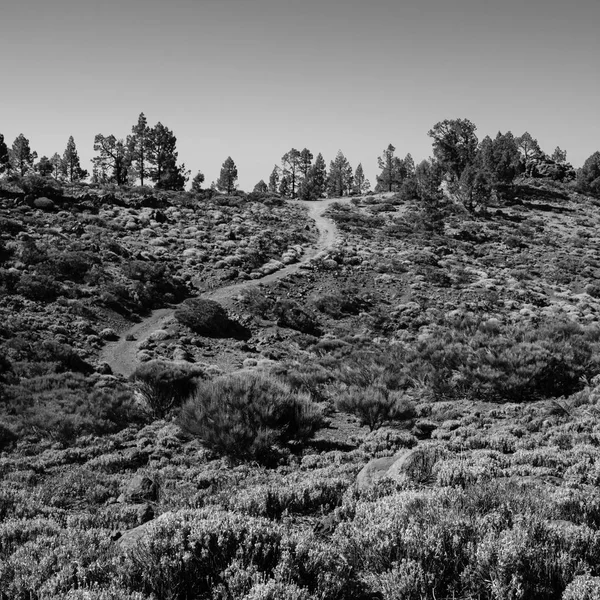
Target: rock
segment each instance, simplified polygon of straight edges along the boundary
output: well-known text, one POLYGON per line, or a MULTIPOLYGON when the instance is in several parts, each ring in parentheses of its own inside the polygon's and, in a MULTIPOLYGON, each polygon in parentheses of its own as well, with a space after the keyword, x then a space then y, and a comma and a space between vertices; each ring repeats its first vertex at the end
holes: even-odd
POLYGON ((393 456, 375 459, 366 464, 357 476, 356 484, 359 491, 364 491, 385 477, 397 482, 405 480, 422 483, 427 482, 431 475, 433 467, 442 455, 442 450, 436 446, 427 446, 423 445, 410 450, 406 449, 393 456))
POLYGON ((112 370, 109 364, 105 362, 102 362, 97 365, 96 369, 96 373, 102 374, 104 375, 108 375, 112 374, 112 370))
POLYGON ((148 336, 148 340, 153 341, 161 341, 169 338, 170 334, 165 330, 160 329, 154 331, 148 336))
POLYGON ((121 549, 128 550, 136 547, 145 536, 153 525, 154 521, 149 521, 145 523, 125 532, 118 538, 116 542, 121 549))
POLYGON ((100 331, 100 337, 105 340, 115 340, 119 338, 113 328, 106 328, 100 331))
POLYGON ((145 475, 138 474, 134 476, 128 484, 119 499, 124 502, 137 503, 151 502, 156 500, 158 496, 158 487, 157 482, 145 475))
POLYGON ((34 207, 39 209, 49 211, 54 210, 56 204, 52 200, 46 197, 36 198, 33 202, 34 207))

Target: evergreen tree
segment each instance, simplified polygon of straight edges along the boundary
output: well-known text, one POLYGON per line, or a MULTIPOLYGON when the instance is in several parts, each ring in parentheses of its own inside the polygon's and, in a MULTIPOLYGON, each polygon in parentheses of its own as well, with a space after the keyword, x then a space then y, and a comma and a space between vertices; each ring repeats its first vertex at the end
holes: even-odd
POLYGON ((542 152, 537 140, 532 137, 527 131, 521 136, 516 138, 516 143, 521 154, 525 169, 528 167, 531 161, 542 156, 542 152))
POLYGON ((41 176, 47 176, 53 174, 54 167, 50 159, 46 156, 42 156, 39 161, 34 168, 41 176))
POLYGON ((352 168, 340 149, 336 156, 335 160, 330 163, 329 175, 327 181, 327 189, 329 197, 340 197, 350 193, 353 182, 353 173, 352 168))
POLYGON ((399 174, 400 161, 394 156, 395 148, 392 144, 389 144, 380 157, 378 157, 378 165, 382 172, 377 177, 377 182, 376 191, 383 191, 388 192, 397 191, 401 182, 400 172, 399 174))
POLYGON ((80 181, 85 176, 87 176, 87 172, 82 169, 81 170, 80 161, 73 136, 70 136, 65 150, 63 154, 62 162, 61 166, 63 174, 66 178, 71 183, 80 181))
POLYGON ((584 163, 582 167, 577 174, 577 187, 581 192, 593 194, 600 197, 600 152, 597 151, 592 154, 584 163))
POLYGON ((236 182, 238 178, 238 173, 237 168, 232 158, 228 157, 224 162, 222 166, 217 184, 218 190, 226 192, 229 196, 236 188, 236 182))
POLYGON ((16 171, 19 175, 24 176, 29 171, 33 169, 34 162, 37 157, 37 153, 31 151, 29 140, 21 133, 13 142, 12 148, 9 152, 11 170, 16 171))
POLYGON ((259 194, 266 194, 269 190, 269 189, 266 183, 261 179, 254 187, 253 192, 259 194))
POLYGON ((188 174, 185 170, 185 165, 177 165, 178 152, 176 150, 176 143, 177 139, 173 132, 159 122, 155 127, 151 129, 148 135, 148 141, 146 157, 149 167, 147 173, 157 188, 163 189, 180 190, 184 187, 188 174))
POLYGON ((105 136, 101 134, 96 134, 94 141, 94 150, 98 152, 98 156, 92 159, 95 176, 99 173, 103 173, 107 181, 113 181, 118 185, 123 185, 128 181, 128 177, 130 165, 130 157, 125 144, 123 140, 119 140, 113 135, 105 136))
POLYGON ((478 146, 478 140, 475 134, 476 126, 467 119, 457 119, 453 120, 445 120, 436 124, 427 134, 433 138, 433 147, 434 155, 439 164, 458 181, 464 169, 474 161, 478 146))
POLYGON ((557 146, 553 153, 551 157, 551 159, 558 163, 566 163, 567 159, 567 152, 559 147, 557 146))
POLYGON ((311 169, 311 177, 313 186, 318 198, 323 197, 326 191, 327 175, 326 164, 321 153, 319 153, 316 158, 313 166, 311 169))
POLYGON ((137 124, 132 127, 132 135, 129 136, 127 141, 132 163, 133 173, 140 181, 140 185, 144 186, 144 181, 148 174, 149 165, 148 156, 151 144, 151 130, 147 123, 144 113, 143 112, 139 115, 137 124))
POLYGON ((61 178, 63 170, 62 167, 62 159, 58 153, 56 153, 51 157, 50 162, 52 166, 52 176, 57 180, 61 178))
POLYGON ((293 148, 282 157, 283 174, 288 177, 291 196, 293 199, 296 195, 296 190, 298 182, 298 178, 301 171, 301 154, 297 149, 293 148))
POLYGON ((479 146, 475 163, 476 167, 486 172, 493 186, 500 184, 510 184, 518 173, 521 166, 519 150, 515 139, 511 132, 504 134, 499 132, 493 141, 488 135, 482 141, 479 146))
POLYGON ((299 170, 303 180, 307 177, 309 171, 312 165, 313 155, 306 147, 300 152, 299 163, 299 170))
POLYGON ((204 174, 200 171, 198 171, 198 172, 194 177, 192 180, 191 189, 193 192, 198 193, 202 192, 202 184, 204 183, 205 179, 205 178, 204 174))
POLYGON ((431 160, 424 160, 415 167, 415 177, 418 196, 423 200, 428 199, 432 199, 438 196, 438 192, 442 177, 442 168, 436 163, 430 159, 431 160))
POLYGON ((275 165, 270 175, 268 188, 269 192, 275 194, 279 191, 280 175, 280 168, 276 165, 275 165))
POLYGON ((0 175, 4 172, 9 170, 10 166, 10 161, 8 148, 4 140, 4 135, 0 133, 0 175))
POLYGON ((360 162, 356 169, 354 176, 354 193, 361 195, 369 191, 370 187, 370 182, 366 178, 364 174, 363 168, 360 162))
POLYGON ((279 187, 279 194, 284 198, 289 196, 290 194, 290 180, 288 175, 283 175, 279 187))

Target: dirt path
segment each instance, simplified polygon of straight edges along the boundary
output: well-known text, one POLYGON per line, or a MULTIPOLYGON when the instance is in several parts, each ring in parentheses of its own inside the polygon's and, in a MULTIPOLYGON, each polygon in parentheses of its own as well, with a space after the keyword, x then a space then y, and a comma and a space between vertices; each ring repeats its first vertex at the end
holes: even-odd
MULTIPOLYGON (((297 271, 301 266, 307 263, 318 254, 332 247, 337 240, 338 234, 335 224, 323 214, 333 202, 347 203, 350 198, 334 198, 312 202, 294 201, 306 206, 309 218, 313 219, 319 231, 319 237, 314 248, 307 250, 299 262, 285 267, 273 273, 258 279, 246 281, 218 288, 202 294, 203 298, 220 301, 229 298, 242 290, 260 283, 270 283, 297 271)), ((123 332, 116 342, 108 343, 102 350, 98 361, 107 363, 115 374, 120 374, 127 377, 134 371, 138 363, 136 357, 139 343, 155 330, 163 328, 168 321, 172 319, 176 308, 164 308, 153 311, 146 319, 123 332)))

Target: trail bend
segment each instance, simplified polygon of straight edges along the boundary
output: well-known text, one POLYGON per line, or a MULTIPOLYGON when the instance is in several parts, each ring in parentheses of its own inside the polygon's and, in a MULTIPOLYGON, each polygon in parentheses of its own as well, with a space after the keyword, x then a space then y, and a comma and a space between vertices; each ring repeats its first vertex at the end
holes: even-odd
MULTIPOLYGON (((201 293, 200 297, 217 301, 222 301, 235 295, 242 290, 260 284, 271 283, 299 270, 303 266, 320 253, 333 247, 339 236, 335 223, 324 215, 327 209, 334 203, 348 203, 350 199, 346 198, 334 198, 315 201, 292 201, 306 207, 309 218, 313 219, 319 232, 319 236, 315 245, 311 248, 307 249, 299 262, 287 266, 275 272, 257 279, 249 280, 217 288, 201 293)), ((176 307, 156 309, 150 315, 121 333, 118 341, 107 343, 102 350, 99 359, 100 363, 107 363, 114 374, 119 374, 127 377, 133 373, 138 364, 137 353, 139 344, 144 340, 154 331, 161 328, 173 317, 176 307)))

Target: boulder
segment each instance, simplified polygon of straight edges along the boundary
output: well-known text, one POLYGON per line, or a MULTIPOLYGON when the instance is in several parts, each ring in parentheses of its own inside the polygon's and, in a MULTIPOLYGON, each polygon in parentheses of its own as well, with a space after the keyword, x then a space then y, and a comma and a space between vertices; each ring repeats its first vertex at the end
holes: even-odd
POLYGON ((378 458, 370 461, 358 474, 356 482, 358 491, 366 491, 384 477, 397 482, 409 480, 415 483, 425 483, 430 479, 433 468, 438 459, 442 457, 442 451, 439 447, 431 445, 423 445, 410 450, 406 449, 391 457, 378 458))
POLYGON ((122 502, 137 503, 143 503, 155 501, 158 496, 158 487, 157 482, 145 475, 137 474, 130 480, 125 489, 119 498, 122 502))

